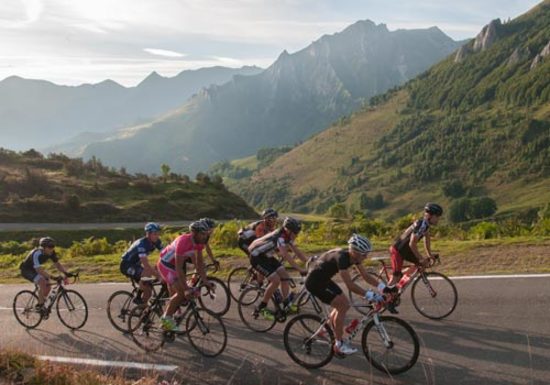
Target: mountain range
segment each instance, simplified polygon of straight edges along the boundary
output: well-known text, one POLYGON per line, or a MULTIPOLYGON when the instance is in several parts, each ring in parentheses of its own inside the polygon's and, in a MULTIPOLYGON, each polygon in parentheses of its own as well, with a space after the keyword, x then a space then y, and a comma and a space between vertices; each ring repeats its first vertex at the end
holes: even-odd
POLYGON ((221 67, 213 67, 196 70, 183 71, 174 77, 163 77, 154 71, 135 87, 125 87, 109 79, 97 84, 86 84, 78 86, 60 86, 44 80, 31 80, 13 76, 0 81, 0 146, 18 150, 31 148, 48 149, 53 152, 62 150, 68 153, 78 153, 78 147, 92 140, 99 140, 111 134, 113 130, 152 120, 171 110, 180 106, 190 97, 204 87, 227 82, 235 75, 250 75, 258 73, 262 70, 256 67, 245 67, 237 69, 221 67))
POLYGON ((190 174, 206 169, 215 161, 237 158, 255 153, 258 148, 292 144, 302 141, 325 128, 333 122, 361 107, 369 98, 407 81, 457 49, 462 44, 453 40, 436 27, 426 29, 389 31, 385 25, 366 20, 355 23, 337 34, 323 36, 304 49, 292 54, 284 51, 270 67, 258 74, 250 76, 235 76, 224 85, 214 85, 202 90, 178 109, 154 121, 121 130, 107 138, 87 145, 82 154, 86 159, 94 155, 113 167, 125 166, 129 171, 156 172, 162 163, 169 164, 173 170, 190 174))

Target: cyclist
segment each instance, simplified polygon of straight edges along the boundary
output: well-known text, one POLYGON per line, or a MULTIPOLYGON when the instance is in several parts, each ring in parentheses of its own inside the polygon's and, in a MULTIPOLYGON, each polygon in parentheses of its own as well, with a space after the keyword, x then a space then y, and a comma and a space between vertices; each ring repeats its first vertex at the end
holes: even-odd
POLYGON ((38 288, 38 303, 37 308, 41 309, 50 291, 50 286, 48 283, 50 276, 45 270, 42 265, 50 259, 53 263, 57 270, 64 274, 65 278, 71 276, 60 262, 55 250, 55 242, 53 238, 49 237, 44 237, 39 240, 39 247, 32 250, 20 265, 21 275, 29 281, 34 283, 38 288))
POLYGON ((188 286, 186 278, 186 263, 192 263, 196 268, 204 284, 213 289, 212 284, 207 280, 202 253, 208 234, 209 227, 202 221, 195 221, 189 225, 190 233, 186 233, 179 236, 170 244, 161 251, 159 260, 157 266, 162 279, 167 285, 171 297, 166 308, 165 312, 161 318, 163 328, 170 331, 180 331, 173 318, 174 313, 187 297, 195 294, 195 290, 188 286))
POLYGON ((210 238, 216 226, 216 222, 213 219, 209 218, 201 218, 200 221, 204 222, 208 227, 208 234, 207 238, 205 242, 205 247, 206 253, 208 256, 211 262, 219 268, 219 261, 215 259, 209 243, 210 238))
POLYGON ((349 290, 364 297, 369 300, 380 302, 384 300, 382 295, 371 290, 365 290, 352 281, 349 269, 354 265, 367 283, 378 288, 378 292, 388 291, 384 283, 378 281, 367 273, 362 263, 372 249, 369 239, 354 233, 348 241, 348 249, 338 248, 326 252, 310 262, 308 274, 305 283, 307 290, 322 301, 333 308, 330 314, 330 321, 335 334, 335 343, 333 347, 336 354, 350 355, 358 350, 343 342, 344 324, 346 314, 350 307, 349 301, 340 288, 332 279, 338 273, 349 290))
POLYGON ((147 277, 154 276, 158 279, 160 279, 159 275, 154 266, 151 266, 148 259, 148 255, 156 249, 161 251, 162 247, 160 236, 161 227, 156 223, 151 222, 144 225, 145 236, 133 242, 129 248, 124 253, 121 257, 120 268, 121 273, 139 285, 140 292, 132 301, 137 304, 147 303, 152 294, 152 287, 150 283, 141 281, 141 277, 147 277))
POLYGON ((278 217, 278 212, 272 208, 267 208, 261 214, 262 219, 251 223, 238 231, 238 246, 249 256, 248 248, 253 241, 275 230, 278 217))
MULTIPOLYGON (((398 237, 390 248, 392 269, 393 271, 392 277, 388 283, 389 287, 397 284, 403 275, 402 271, 403 259, 418 265, 428 266, 435 257, 431 250, 431 246, 429 230, 430 226, 436 225, 443 213, 442 207, 438 204, 429 202, 425 204, 423 218, 415 221, 398 237), (417 243, 424 237, 424 245, 428 258, 423 258, 418 249, 417 243)), ((407 270, 407 274, 412 274, 414 271, 407 270)))
POLYGON ((275 252, 279 254, 303 275, 308 272, 293 261, 289 253, 289 249, 305 263, 307 260, 305 256, 293 242, 301 230, 301 223, 297 220, 290 217, 285 217, 282 227, 263 236, 255 240, 249 247, 251 265, 258 271, 267 278, 270 283, 267 287, 262 301, 255 310, 255 315, 258 314, 269 320, 273 320, 274 316, 267 306, 268 301, 273 296, 280 283, 282 293, 283 305, 286 311, 291 312, 296 312, 295 306, 289 306, 290 301, 289 296, 289 277, 287 272, 281 262, 274 257, 275 252))

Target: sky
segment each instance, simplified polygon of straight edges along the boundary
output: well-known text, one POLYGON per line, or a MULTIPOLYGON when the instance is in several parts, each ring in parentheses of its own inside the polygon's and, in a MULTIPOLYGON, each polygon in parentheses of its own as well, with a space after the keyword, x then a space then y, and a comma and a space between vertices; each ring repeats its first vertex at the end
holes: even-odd
POLYGON ((284 49, 291 53, 305 47, 324 34, 332 34, 359 20, 369 19, 377 23, 385 23, 390 30, 437 27, 456 40, 473 37, 491 20, 499 17, 504 20, 518 16, 537 4, 538 0, 278 0, 0 0, 0 80, 13 75, 35 79, 45 79, 57 84, 72 85, 98 82, 111 79, 125 86, 135 86, 154 70, 164 76, 174 76, 183 70, 219 65, 231 67, 254 65, 267 68, 284 49))

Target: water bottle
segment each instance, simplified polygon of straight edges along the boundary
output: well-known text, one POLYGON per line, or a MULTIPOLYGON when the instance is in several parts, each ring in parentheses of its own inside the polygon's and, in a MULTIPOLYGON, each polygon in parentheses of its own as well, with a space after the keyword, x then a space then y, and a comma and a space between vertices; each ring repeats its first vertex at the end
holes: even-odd
POLYGON ((274 296, 276 303, 281 303, 282 299, 282 295, 279 289, 276 289, 275 294, 274 292, 274 296))
POLYGON ((411 275, 407 274, 404 274, 402 278, 400 280, 397 286, 399 287, 397 288, 402 288, 408 283, 411 278, 411 275))
POLYGON ((357 327, 359 323, 359 319, 353 319, 350 323, 345 329, 345 331, 349 334, 353 333, 357 327))
POLYGON ((55 299, 56 295, 56 288, 53 288, 49 294, 47 298, 44 303, 44 307, 48 307, 55 299))

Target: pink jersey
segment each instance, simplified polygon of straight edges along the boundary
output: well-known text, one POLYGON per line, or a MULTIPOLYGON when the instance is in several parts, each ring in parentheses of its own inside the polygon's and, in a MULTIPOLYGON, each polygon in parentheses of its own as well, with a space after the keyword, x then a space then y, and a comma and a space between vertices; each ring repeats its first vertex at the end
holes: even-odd
POLYGON ((204 247, 204 244, 198 244, 193 241, 193 237, 191 233, 187 233, 179 236, 171 243, 163 249, 160 253, 160 260, 164 265, 173 269, 175 268, 176 263, 175 259, 176 255, 184 257, 184 259, 188 259, 195 255, 195 251, 202 251, 204 247))

